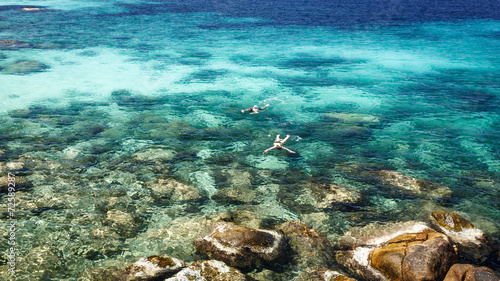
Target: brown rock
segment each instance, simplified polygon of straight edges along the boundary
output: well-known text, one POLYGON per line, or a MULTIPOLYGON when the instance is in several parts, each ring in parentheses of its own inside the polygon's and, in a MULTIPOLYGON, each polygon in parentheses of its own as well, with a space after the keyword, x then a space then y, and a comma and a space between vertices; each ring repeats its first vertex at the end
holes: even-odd
POLYGON ((472 265, 468 264, 454 264, 450 269, 445 277, 443 281, 496 281, 500 280, 500 279, 490 268, 486 267, 476 267, 472 265))
POLYGON ((437 280, 446 274, 448 269, 458 258, 454 252, 446 236, 428 229, 422 232, 405 234, 401 235, 386 242, 384 246, 376 249, 370 254, 370 258, 372 266, 380 271, 391 280, 437 280))
POLYGON ((457 245, 459 252, 467 259, 475 263, 482 263, 491 260, 498 260, 500 256, 500 243, 477 228, 470 222, 457 214, 449 212, 433 212, 430 219, 433 227, 447 235, 452 242, 457 245))
POLYGON ((432 231, 428 233, 428 237, 426 241, 421 242, 409 243, 406 251, 406 255, 402 264, 402 272, 403 280, 440 280, 444 277, 451 266, 458 261, 458 257, 446 236, 432 231))
POLYGON ((339 239, 338 251, 336 251, 337 262, 349 271, 353 276, 365 280, 442 280, 450 267, 457 261, 458 257, 448 239, 445 235, 434 231, 424 224, 415 222, 381 225, 369 225, 354 232, 349 232, 339 239))
POLYGON ((212 258, 223 261, 229 265, 240 268, 247 268, 261 265, 276 259, 282 254, 284 244, 282 236, 274 231, 246 228, 248 227, 227 224, 219 224, 210 235, 198 239, 194 241, 194 245, 199 253, 205 254, 212 258))

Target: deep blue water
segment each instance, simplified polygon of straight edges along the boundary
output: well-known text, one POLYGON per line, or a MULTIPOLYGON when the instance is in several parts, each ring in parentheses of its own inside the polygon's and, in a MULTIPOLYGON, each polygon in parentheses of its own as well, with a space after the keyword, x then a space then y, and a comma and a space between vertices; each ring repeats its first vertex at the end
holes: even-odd
MULTIPOLYGON (((304 221, 326 234, 333 241, 350 229, 376 222, 419 220, 426 221, 430 212, 445 210, 459 213, 492 237, 500 238, 500 57, 500 11, 498 1, 135 1, 53 1, 3 1, 0 5, 0 168, 3 177, 10 171, 27 181, 17 192, 18 264, 17 280, 75 280, 87 268, 121 266, 148 255, 169 254, 189 262, 198 259, 190 242, 201 235, 205 220, 229 212, 240 223, 267 229, 291 219, 304 221), (445 197, 388 190, 365 174, 382 168, 449 187, 452 196, 445 197), (337 184, 353 198, 326 206, 319 187, 337 184), (175 180, 191 186, 189 199, 153 185, 160 179, 175 180), (286 146, 298 154, 274 150, 263 156, 261 152, 272 145, 275 134, 291 136, 286 146), (270 107, 255 115, 240 113, 255 104, 270 107), (22 11, 25 6, 36 6, 46 10, 22 11)), ((7 221, 2 219, 0 233, 7 236, 7 221)), ((7 195, 1 196, 0 208, 7 209, 7 195)), ((6 268, 6 259, 0 258, 0 266, 6 268)), ((283 275, 280 280, 289 280, 291 275, 283 275)))

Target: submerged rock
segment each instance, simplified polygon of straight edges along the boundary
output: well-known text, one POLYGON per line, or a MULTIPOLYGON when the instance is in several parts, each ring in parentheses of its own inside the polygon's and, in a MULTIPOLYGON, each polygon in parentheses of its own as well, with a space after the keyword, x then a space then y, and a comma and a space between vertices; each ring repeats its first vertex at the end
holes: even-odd
POLYGON ((138 232, 140 227, 141 221, 140 217, 134 214, 126 213, 119 210, 109 210, 106 215, 106 221, 112 228, 116 229, 119 234, 124 237, 129 238, 134 236, 138 232))
POLYGON ((8 176, 4 176, 0 177, 0 193, 17 192, 17 191, 25 189, 31 186, 32 185, 28 182, 27 182, 25 178, 20 176, 10 177, 7 175, 8 176))
POLYGON ((238 270, 234 268, 227 266, 224 262, 215 260, 208 260, 204 261, 197 261, 187 267, 183 269, 172 277, 164 280, 167 281, 185 281, 189 280, 204 281, 243 281, 248 280, 246 276, 238 270))
POLYGON ((18 60, 18 61, 5 65, 3 71, 2 69, 2 73, 8 74, 12 74, 21 75, 28 74, 36 72, 41 72, 46 70, 50 68, 49 66, 40 62, 32 60, 18 60))
POLYGON ((139 162, 156 162, 170 161, 174 159, 177 153, 176 152, 172 150, 168 150, 157 148, 150 148, 148 149, 139 151, 135 153, 134 153, 132 157, 139 162))
POLYGON ((196 201, 202 198, 198 189, 191 185, 183 183, 173 179, 158 179, 160 180, 153 181, 146 183, 145 187, 152 189, 152 194, 153 198, 158 199, 166 199, 174 201, 196 201))
POLYGON ((9 39, 7 40, 0 40, 0 50, 16 50, 24 48, 30 48, 31 46, 31 45, 23 41, 17 40, 13 40, 9 39))
POLYGON ((380 170, 372 167, 364 167, 354 164, 348 164, 348 165, 337 167, 337 168, 354 176, 363 181, 376 184, 389 190, 401 192, 412 195, 423 195, 433 197, 449 197, 452 195, 452 191, 447 187, 424 179, 420 179, 412 177, 396 171, 381 169, 380 170))
POLYGON ((356 281, 356 280, 348 277, 338 271, 330 270, 326 268, 318 267, 313 267, 309 268, 300 273, 300 275, 294 281, 356 281))
POLYGON ((205 254, 211 258, 224 261, 231 266, 242 268, 248 268, 257 267, 275 260, 282 255, 284 246, 284 241, 283 237, 274 231, 247 228, 247 227, 228 224, 219 224, 210 235, 198 239, 194 241, 194 245, 199 253, 205 254))
POLYGON ((226 178, 226 185, 220 189, 214 194, 213 199, 218 199, 222 201, 239 202, 249 203, 253 202, 256 198, 257 194, 256 190, 252 186, 251 180, 253 176, 248 172, 241 169, 231 168, 223 171, 222 175, 226 178))
POLYGON ((130 265, 119 273, 123 276, 122 280, 128 281, 151 280, 157 280, 161 278, 167 278, 172 276, 176 273, 180 271, 185 266, 184 262, 178 259, 172 257, 166 256, 151 256, 146 258, 142 258, 138 261, 130 265))
POLYGON ((467 220, 457 214, 449 212, 433 212, 430 217, 432 226, 449 237, 452 242, 457 245, 459 252, 467 259, 476 263, 482 263, 491 260, 495 260, 498 262, 500 259, 500 243, 477 228, 467 220))
POLYGON ((431 229, 423 223, 411 222, 409 223, 377 226, 371 225, 359 230, 357 234, 350 232, 340 239, 339 250, 336 254, 337 262, 343 266, 358 278, 368 280, 442 280, 452 265, 458 261, 458 256, 446 236, 431 229))
POLYGON ((336 184, 328 182, 312 182, 307 185, 307 187, 312 193, 315 199, 314 206, 323 209, 328 208, 332 208, 344 206, 356 205, 360 203, 362 198, 358 192, 336 184))
POLYGON ((465 280, 466 281, 499 281, 500 279, 490 268, 486 267, 478 267, 468 264, 454 264, 450 269, 445 277, 443 281, 461 281, 465 280))
POLYGON ((318 232, 314 229, 301 222, 295 221, 289 221, 278 226, 277 230, 281 231, 286 238, 291 249, 294 253, 293 260, 295 264, 302 267, 321 266, 328 267, 334 265, 334 251, 333 246, 324 234, 318 232))
POLYGON ((365 124, 367 125, 376 124, 380 122, 379 118, 373 115, 366 114, 346 113, 328 113, 324 115, 328 118, 335 120, 339 122, 348 123, 365 124))

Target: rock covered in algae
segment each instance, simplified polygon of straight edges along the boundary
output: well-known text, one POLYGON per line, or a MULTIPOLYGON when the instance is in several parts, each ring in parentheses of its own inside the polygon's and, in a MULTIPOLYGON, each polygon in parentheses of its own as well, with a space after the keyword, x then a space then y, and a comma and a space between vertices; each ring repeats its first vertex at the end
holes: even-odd
POLYGON ((340 250, 336 252, 337 262, 358 278, 365 280, 442 280, 451 266, 458 261, 458 257, 452 245, 446 236, 431 229, 425 224, 420 222, 409 222, 402 224, 370 225, 347 233, 338 241, 340 250))
POLYGON ((290 247, 294 254, 293 257, 294 263, 302 267, 321 266, 328 267, 334 265, 334 251, 332 243, 327 238, 324 234, 320 233, 313 228, 299 221, 288 221, 278 226, 277 230, 281 231, 286 238, 290 247))
POLYGON ((443 281, 499 281, 500 277, 495 274, 494 271, 487 267, 477 267, 473 265, 467 264, 454 264, 450 269, 446 275, 443 281))
POLYGON ((337 271, 321 267, 311 267, 305 269, 294 281, 356 281, 356 280, 346 276, 342 273, 337 271))
POLYGON ((178 259, 172 257, 155 255, 145 258, 141 258, 136 262, 130 265, 121 272, 124 276, 123 279, 127 281, 152 280, 156 280, 160 278, 167 278, 172 276, 186 266, 185 265, 184 262, 178 259))
POLYGON ((456 244, 461 254, 466 258, 477 263, 482 263, 489 260, 500 260, 500 243, 477 228, 470 222, 457 214, 450 212, 433 212, 430 217, 431 223, 435 228, 449 237, 452 242, 456 244))
POLYGON ((199 253, 205 254, 211 258, 223 261, 229 265, 239 268, 248 268, 257 267, 277 259, 283 254, 284 244, 284 240, 282 236, 275 231, 256 229, 230 224, 218 224, 210 235, 198 239, 194 241, 194 245, 199 253))
POLYGON ((248 280, 247 276, 246 276, 238 270, 234 268, 227 266, 224 262, 216 260, 205 260, 203 261, 197 261, 187 267, 183 269, 172 277, 165 279, 165 281, 185 281, 189 280, 204 281, 243 281, 248 280))

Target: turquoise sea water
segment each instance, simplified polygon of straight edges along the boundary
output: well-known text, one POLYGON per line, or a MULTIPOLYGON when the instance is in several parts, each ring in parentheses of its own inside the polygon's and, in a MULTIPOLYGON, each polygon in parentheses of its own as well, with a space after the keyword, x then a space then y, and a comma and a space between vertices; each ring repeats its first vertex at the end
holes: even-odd
MULTIPOLYGON (((486 233, 500 239, 500 25, 498 2, 445 1, 437 5, 432 1, 368 1, 319 3, 315 1, 159 1, 127 0, 105 1, 3 1, 0 5, 0 40, 20 40, 16 45, 0 44, 0 156, 2 177, 11 172, 28 183, 16 192, 16 230, 17 272, 13 280, 75 280, 86 269, 94 267, 121 266, 148 255, 168 254, 189 262, 198 259, 190 242, 199 236, 206 220, 228 212, 245 223, 264 228, 292 219, 301 220, 327 234, 333 241, 349 229, 375 222, 425 220, 431 211, 447 210, 461 214, 486 233), (389 191, 353 172, 352 168, 390 170, 450 187, 452 197, 442 198, 389 191), (351 203, 324 207, 309 187, 315 183, 338 185, 362 198, 351 203), (150 187, 155 181, 164 179, 174 180, 195 187, 184 197, 150 187), (291 136, 285 146, 296 151, 296 155, 274 150, 265 155, 261 152, 272 145, 276 134, 291 136), (255 115, 240 113, 255 104, 270 107, 255 115), (46 10, 22 11, 25 6, 36 6, 46 10)), ((7 194, 1 196, 2 219, 0 233, 8 241, 7 194)), ((5 274, 8 259, 2 255, 0 265, 5 274)), ((7 254, 9 247, 3 242, 0 251, 7 254)))

